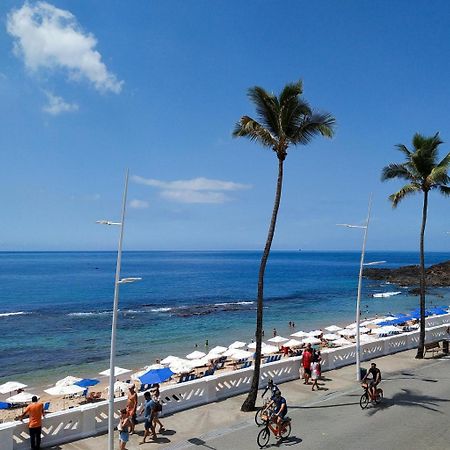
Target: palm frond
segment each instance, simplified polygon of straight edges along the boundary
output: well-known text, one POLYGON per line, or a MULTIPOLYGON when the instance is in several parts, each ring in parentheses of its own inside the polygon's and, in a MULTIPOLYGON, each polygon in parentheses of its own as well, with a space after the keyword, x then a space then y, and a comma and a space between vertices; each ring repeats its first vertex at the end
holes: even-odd
POLYGON ((297 81, 299 82, 291 83, 287 84, 283 89, 280 95, 279 96, 279 102, 282 107, 285 103, 288 103, 291 99, 295 99, 303 93, 303 85, 301 80, 297 81))
POLYGON ((308 103, 304 100, 300 98, 296 98, 290 100, 282 105, 280 111, 281 121, 281 125, 285 136, 290 140, 295 134, 305 117, 313 115, 313 113, 308 103))
POLYGON ((439 191, 445 196, 450 196, 450 186, 442 186, 442 185, 438 187, 439 191))
POLYGON ((272 133, 256 121, 248 116, 243 116, 240 120, 236 125, 232 134, 234 138, 235 137, 246 137, 253 141, 257 141, 264 146, 269 147, 275 147, 277 143, 276 137, 272 135, 272 133))
POLYGON ((449 184, 450 180, 450 178, 448 174, 448 168, 444 166, 440 166, 438 165, 433 168, 430 174, 427 178, 427 182, 431 185, 445 185, 449 184))
POLYGON ((411 156, 412 152, 403 144, 397 144, 395 147, 403 153, 404 153, 408 160, 411 156))
POLYGON ((381 180, 385 181, 389 179, 398 178, 405 179, 413 182, 416 178, 411 172, 408 168, 406 164, 402 164, 392 163, 382 169, 382 173, 381 180))
POLYGON ((312 138, 319 134, 325 137, 331 138, 334 134, 334 129, 336 122, 335 118, 330 113, 324 113, 322 114, 316 113, 309 116, 304 117, 290 140, 291 142, 295 144, 299 143, 304 145, 310 142, 312 138))
POLYGON ((258 86, 248 89, 248 96, 255 105, 258 119, 259 122, 273 134, 277 136, 280 135, 279 112, 279 103, 277 97, 258 86))
POLYGON ((404 186, 397 192, 389 196, 389 199, 392 203, 392 207, 395 208, 397 207, 398 203, 406 197, 415 193, 421 191, 420 187, 416 184, 411 183, 404 186))

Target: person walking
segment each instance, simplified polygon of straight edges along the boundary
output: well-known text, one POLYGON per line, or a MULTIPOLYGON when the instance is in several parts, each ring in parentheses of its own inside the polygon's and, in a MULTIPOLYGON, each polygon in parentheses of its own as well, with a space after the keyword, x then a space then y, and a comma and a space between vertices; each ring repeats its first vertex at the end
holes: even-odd
POLYGON ((160 395, 159 385, 157 382, 150 391, 152 400, 153 400, 155 404, 154 408, 153 419, 153 426, 155 430, 155 434, 156 432, 156 426, 158 423, 159 427, 158 433, 161 433, 165 431, 165 430, 160 420, 159 421, 159 416, 162 410, 162 405, 160 395))
POLYGON ((40 450, 41 438, 42 422, 42 418, 45 417, 45 413, 43 403, 39 402, 37 396, 32 396, 32 402, 24 411, 19 417, 19 420, 23 421, 24 418, 27 414, 29 417, 29 423, 28 423, 30 438, 31 450, 40 450))
POLYGON ((302 358, 303 371, 304 379, 304 384, 309 384, 309 380, 311 376, 311 369, 312 351, 311 344, 307 344, 307 346, 303 353, 302 358))
POLYGON ((130 434, 133 434, 134 432, 136 421, 137 423, 136 417, 138 398, 136 391, 135 393, 135 388, 134 384, 129 387, 129 389, 128 398, 126 408, 128 416, 130 419, 130 434))
POLYGON ((153 424, 154 410, 156 404, 151 397, 150 392, 146 391, 144 394, 145 403, 144 404, 140 411, 140 414, 144 413, 145 422, 144 423, 144 433, 143 440, 138 444, 143 444, 146 442, 146 438, 151 434, 153 439, 157 438, 153 424))
POLYGON ((121 415, 120 416, 118 428, 119 434, 119 446, 120 450, 126 450, 126 445, 129 440, 129 432, 131 428, 132 420, 129 415, 128 410, 125 408, 120 411, 121 415))

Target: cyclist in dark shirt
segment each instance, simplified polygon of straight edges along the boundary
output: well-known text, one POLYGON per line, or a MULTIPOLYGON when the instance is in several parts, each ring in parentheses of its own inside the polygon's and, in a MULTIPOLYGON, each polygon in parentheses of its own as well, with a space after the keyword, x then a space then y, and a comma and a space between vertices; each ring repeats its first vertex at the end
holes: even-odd
POLYGON ((381 371, 377 368, 375 363, 371 363, 371 367, 364 377, 362 381, 363 382, 363 386, 367 387, 369 390, 369 394, 371 399, 375 399, 377 387, 381 381, 381 371), (372 378, 369 381, 369 376, 370 374, 372 378))
POLYGON ((261 396, 263 398, 270 389, 270 394, 271 398, 273 397, 274 393, 278 390, 280 389, 278 387, 275 383, 274 385, 273 379, 269 379, 268 382, 268 383, 264 391, 261 396))
POLYGON ((277 423, 277 427, 276 436, 277 439, 281 438, 281 427, 283 420, 286 415, 288 410, 287 403, 284 397, 281 396, 281 392, 278 390, 276 390, 273 395, 270 404, 274 405, 274 411, 272 416, 272 420, 277 423))

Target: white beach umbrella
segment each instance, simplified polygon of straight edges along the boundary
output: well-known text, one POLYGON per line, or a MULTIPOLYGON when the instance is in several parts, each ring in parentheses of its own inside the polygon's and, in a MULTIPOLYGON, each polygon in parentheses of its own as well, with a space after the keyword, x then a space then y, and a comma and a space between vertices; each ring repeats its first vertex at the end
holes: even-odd
POLYGON ((209 354, 219 354, 224 352, 229 348, 221 346, 220 346, 216 346, 211 349, 210 348, 209 354))
MULTIPOLYGON (((27 403, 32 401, 32 397, 36 395, 26 392, 22 392, 18 394, 17 394, 6 399, 7 402, 14 403, 27 403)), ((39 399, 38 395, 35 396, 39 399)))
MULTIPOLYGON (((256 348, 256 342, 253 342, 247 345, 248 349, 250 349, 255 350, 256 348)), ((262 348, 264 348, 267 344, 266 345, 263 341, 262 343, 262 348)))
POLYGON ((231 359, 236 360, 249 358, 253 356, 253 353, 248 351, 237 349, 230 357, 231 359))
POLYGON ((173 372, 178 374, 181 373, 188 373, 192 371, 193 367, 190 361, 183 359, 179 358, 178 360, 172 362, 169 367, 172 371, 173 372))
POLYGON ((246 342, 236 341, 231 344, 230 344, 228 348, 241 348, 246 346, 246 342))
POLYGON ((201 358, 207 355, 206 354, 206 353, 199 351, 194 351, 185 356, 187 357, 185 358, 192 360, 201 358))
POLYGON ((339 338, 339 339, 332 342, 333 345, 340 346, 352 345, 354 344, 350 341, 344 338, 339 338))
POLYGON ((264 355, 269 354, 271 354, 279 352, 279 348, 275 346, 271 345, 266 345, 262 347, 262 350, 261 350, 264 355))
POLYGON ((355 329, 357 325, 355 321, 354 323, 350 324, 345 327, 347 329, 355 329))
POLYGON ((69 386, 79 381, 81 381, 82 378, 80 378, 72 376, 66 376, 66 377, 60 380, 55 383, 55 386, 69 386))
POLYGON ((320 339, 313 336, 309 336, 302 340, 303 343, 314 345, 322 343, 320 339))
POLYGON ((370 330, 370 328, 363 326, 359 328, 360 333, 365 334, 363 333, 368 333, 370 330))
POLYGON ((328 333, 328 334, 323 335, 323 339, 327 340, 328 341, 334 341, 340 338, 340 336, 336 334, 332 333, 328 333))
POLYGON ((302 345, 302 342, 295 339, 291 339, 283 344, 285 345, 283 346, 288 347, 297 347, 302 345))
POLYGON ((362 334, 360 337, 360 342, 363 343, 368 343, 376 341, 377 339, 374 337, 366 334, 362 334))
POLYGON ((54 396, 60 396, 71 395, 80 394, 85 391, 86 388, 75 385, 59 385, 45 390, 43 391, 47 393, 54 396))
POLYGON ((275 336, 275 337, 268 339, 268 342, 279 344, 279 343, 283 343, 288 341, 288 339, 281 336, 275 336))
MULTIPOLYGON (((134 385, 130 383, 126 383, 122 381, 116 381, 114 384, 114 392, 123 391, 123 392, 127 392, 130 387, 134 385)), ((106 389, 109 393, 109 386, 107 386, 106 389)))
POLYGON ((335 325, 330 325, 332 326, 325 327, 325 331, 326 330, 333 333, 334 332, 342 329, 343 328, 335 325))
POLYGON ((228 350, 224 352, 221 356, 228 357, 229 357, 235 353, 236 351, 240 351, 243 349, 229 348, 228 350))
POLYGON ((322 333, 323 335, 323 331, 319 329, 318 329, 316 330, 315 330, 308 332, 308 336, 312 336, 316 337, 321 335, 322 333))
MULTIPOLYGON (((114 371, 114 377, 118 376, 131 372, 131 370, 115 366, 114 371)), ((99 373, 101 375, 106 376, 110 376, 110 368, 99 373)))
POLYGON ((209 364, 210 359, 206 356, 202 357, 204 358, 195 359, 190 361, 190 364, 195 368, 199 367, 206 366, 209 364))
POLYGON ((356 332, 354 329, 342 329, 344 330, 340 330, 337 332, 339 335, 348 337, 355 336, 356 332))
POLYGON ((172 363, 180 360, 182 358, 180 358, 176 356, 170 355, 160 361, 162 365, 166 366, 172 364, 172 363))
POLYGON ((300 338, 308 336, 308 333, 307 333, 303 331, 298 331, 294 333, 289 336, 296 337, 300 337, 300 338))
POLYGON ((28 386, 24 384, 19 382, 14 381, 10 381, 0 385, 0 394, 3 394, 10 393, 17 390, 26 388, 28 386))

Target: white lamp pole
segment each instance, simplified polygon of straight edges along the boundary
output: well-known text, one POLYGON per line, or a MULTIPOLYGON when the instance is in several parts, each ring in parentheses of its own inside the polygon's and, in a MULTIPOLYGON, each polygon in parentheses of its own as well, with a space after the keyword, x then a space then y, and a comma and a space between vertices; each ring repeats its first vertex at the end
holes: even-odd
POLYGON ((97 221, 99 224, 120 226, 120 231, 117 256, 115 279, 112 324, 111 333, 110 356, 110 361, 109 398, 108 421, 108 450, 114 450, 114 386, 115 376, 116 336, 119 296, 119 285, 125 283, 131 283, 140 280, 140 278, 130 278, 120 279, 121 266, 122 248, 124 230, 126 207, 128 184, 128 177, 129 173, 127 169, 126 173, 122 207, 121 222, 115 222, 104 220, 97 221))
POLYGON ((357 228, 364 229, 364 234, 363 241, 360 264, 357 295, 356 312, 356 379, 359 383, 361 381, 360 366, 360 302, 361 298, 362 278, 364 262, 366 244, 369 225, 371 211, 372 201, 372 193, 369 198, 368 213, 365 225, 359 226, 360 225, 339 224, 337 225, 344 226, 350 228, 357 228))

